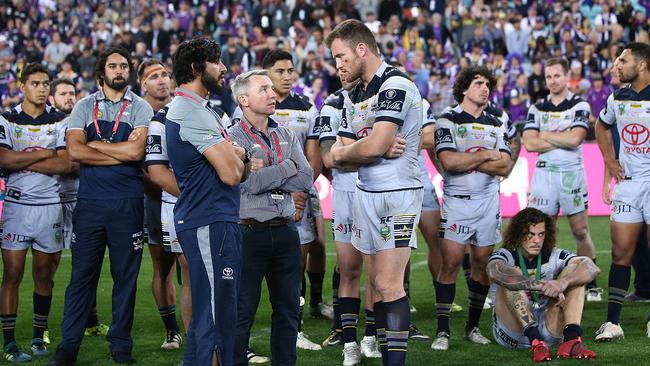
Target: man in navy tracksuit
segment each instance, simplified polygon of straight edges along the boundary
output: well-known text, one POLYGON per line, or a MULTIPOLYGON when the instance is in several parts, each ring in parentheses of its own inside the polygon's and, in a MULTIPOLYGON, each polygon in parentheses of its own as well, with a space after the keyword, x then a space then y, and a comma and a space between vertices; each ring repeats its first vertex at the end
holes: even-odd
POLYGON ((78 199, 73 215, 72 270, 70 283, 67 287, 62 325, 62 340, 49 366, 74 364, 83 337, 87 318, 95 295, 105 250, 108 246, 113 280, 112 305, 113 319, 107 336, 113 361, 120 364, 133 363, 131 331, 133 320, 136 288, 143 248, 143 175, 140 162, 144 155, 148 123, 154 113, 148 103, 129 90, 128 83, 132 68, 129 52, 123 49, 111 48, 100 55, 96 70, 101 90, 79 101, 71 112, 66 138, 67 151, 71 159, 80 164, 78 199))
POLYGON ((231 142, 220 117, 210 106, 207 99, 210 91, 217 91, 222 88, 226 69, 220 59, 220 45, 206 38, 195 38, 180 44, 173 58, 173 76, 179 87, 166 115, 166 137, 169 160, 180 189, 180 195, 174 209, 174 223, 178 238, 189 267, 192 298, 192 317, 187 334, 186 350, 183 364, 187 366, 207 366, 212 365, 229 366, 233 365, 234 331, 237 316, 237 296, 241 274, 241 235, 239 227, 240 182, 245 180, 250 170, 250 154, 243 148, 231 142))

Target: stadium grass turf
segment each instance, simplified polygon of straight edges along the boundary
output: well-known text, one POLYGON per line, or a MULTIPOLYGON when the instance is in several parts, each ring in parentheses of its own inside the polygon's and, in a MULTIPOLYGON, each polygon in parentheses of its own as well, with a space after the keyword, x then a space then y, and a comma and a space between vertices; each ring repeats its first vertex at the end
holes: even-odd
MULTIPOLYGON (((650 312, 650 307, 646 304, 626 303, 623 310, 622 325, 626 334, 626 340, 615 343, 596 344, 593 340, 594 333, 606 317, 606 293, 603 303, 586 303, 583 319, 584 334, 583 338, 588 346, 598 353, 597 364, 647 364, 648 339, 645 334, 646 317, 650 312)), ((494 344, 484 346, 471 344, 462 339, 466 311, 452 314, 452 334, 449 352, 437 352, 430 349, 431 342, 409 342, 407 365, 521 365, 532 364, 529 352, 506 350, 494 344)), ((135 320, 132 334, 134 339, 134 355, 139 365, 178 365, 182 359, 183 349, 176 351, 164 351, 159 348, 164 338, 164 329, 151 293, 151 259, 145 248, 138 286, 135 320)), ((426 335, 435 336, 435 311, 432 281, 426 266, 426 245, 419 235, 419 249, 412 253, 411 298, 418 311, 411 316, 413 321, 426 335)), ((54 298, 49 323, 52 342, 49 348, 52 353, 60 339, 60 327, 63 309, 65 287, 69 281, 71 260, 70 253, 65 251, 56 276, 54 298)), ((29 256, 27 270, 22 284, 17 326, 17 340, 24 350, 28 350, 31 336, 33 286, 30 274, 29 256)), ((598 263, 601 269, 598 279, 599 286, 606 289, 610 258, 609 222, 607 217, 590 218, 591 233, 597 248, 598 263)), ((270 307, 264 286, 263 295, 252 335, 251 345, 259 353, 269 356, 270 318, 270 307)), ((111 365, 107 343, 103 337, 84 337, 77 365, 111 365)), ((298 365, 342 365, 341 346, 327 348, 319 352, 298 350, 298 365)), ((104 264, 98 292, 98 305, 100 320, 105 323, 110 323, 111 295, 112 284, 107 258, 104 264)), ((320 343, 329 332, 330 320, 311 318, 306 308, 304 330, 311 340, 320 343)), ((328 269, 324 286, 324 297, 329 300, 331 288, 331 269, 335 261, 331 237, 328 233, 327 237, 328 269)), ((566 219, 560 219, 559 242, 561 247, 575 251, 575 245, 568 228, 566 219)), ((466 284, 460 272, 457 290, 456 302, 467 309, 466 284)), ((491 311, 484 311, 481 321, 481 331, 491 339, 491 311)), ((553 363, 571 364, 590 363, 595 361, 562 360, 553 359, 553 363)), ((363 360, 362 365, 381 365, 381 360, 363 360)), ((30 364, 45 365, 48 360, 36 359, 30 364)), ((362 336, 364 322, 360 319, 358 334, 362 336)), ((180 310, 176 310, 180 325, 180 310)))

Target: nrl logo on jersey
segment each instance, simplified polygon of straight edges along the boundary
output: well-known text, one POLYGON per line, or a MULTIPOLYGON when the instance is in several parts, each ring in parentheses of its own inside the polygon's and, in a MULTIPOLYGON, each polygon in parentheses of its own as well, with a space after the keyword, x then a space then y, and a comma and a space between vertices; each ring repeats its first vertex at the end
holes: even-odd
POLYGON ((625 103, 620 103, 618 106, 619 113, 621 116, 625 113, 625 109, 626 107, 625 103))

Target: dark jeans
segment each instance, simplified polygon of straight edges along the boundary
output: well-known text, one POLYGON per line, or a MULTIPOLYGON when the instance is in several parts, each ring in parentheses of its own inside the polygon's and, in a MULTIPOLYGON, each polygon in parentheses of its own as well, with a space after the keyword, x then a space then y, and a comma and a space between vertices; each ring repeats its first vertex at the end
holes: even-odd
POLYGON ((267 228, 262 228, 245 225, 240 226, 243 238, 242 252, 243 260, 242 275, 238 300, 238 315, 235 333, 235 365, 247 365, 246 351, 249 341, 251 329, 260 299, 262 278, 266 278, 272 310, 271 350, 272 365, 290 366, 296 364, 296 340, 299 322, 299 302, 301 283, 301 252, 298 232, 293 222, 286 226, 267 228))
POLYGON ((638 240, 634 256, 632 261, 632 265, 635 271, 635 277, 634 281, 635 293, 640 296, 647 298, 650 298, 650 248, 648 248, 647 227, 645 224, 638 240))
POLYGON ((112 321, 107 337, 111 351, 131 352, 132 348, 131 328, 133 323, 136 288, 144 244, 143 237, 143 199, 98 200, 79 199, 73 214, 73 230, 75 238, 71 246, 72 258, 71 280, 66 290, 62 330, 62 340, 58 348, 69 356, 77 354, 84 334, 87 319, 95 299, 97 287, 106 248, 108 247, 113 280, 112 303, 112 321))

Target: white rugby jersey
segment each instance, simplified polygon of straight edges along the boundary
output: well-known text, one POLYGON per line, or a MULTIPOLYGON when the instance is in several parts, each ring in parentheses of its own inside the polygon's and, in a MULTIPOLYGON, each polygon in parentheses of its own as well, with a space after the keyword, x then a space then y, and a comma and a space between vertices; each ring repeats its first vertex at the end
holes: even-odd
MULTIPOLYGON (((340 90, 329 96, 321 107, 320 114, 315 125, 316 132, 318 133, 320 141, 335 140, 338 133, 343 115, 343 106, 347 93, 344 89, 340 90)), ((339 191, 354 192, 358 176, 357 172, 343 172, 336 169, 332 169, 333 180, 332 184, 334 188, 339 191)))
MULTIPOLYGON (((158 164, 168 166, 173 171, 169 161, 166 138, 166 130, 165 126, 166 120, 166 115, 169 109, 169 105, 164 107, 153 116, 149 124, 148 133, 145 150, 145 166, 154 165, 158 164)), ((218 107, 210 105, 211 107, 220 118, 223 128, 226 128, 226 123, 230 123, 230 119, 226 113, 218 107)), ((166 203, 175 204, 178 198, 164 190, 162 190, 161 200, 166 203)))
MULTIPOLYGON (((552 132, 563 132, 575 128, 580 128, 589 129, 589 123, 590 107, 588 103, 578 96, 570 92, 566 99, 556 106, 551 102, 550 95, 529 108, 527 119, 524 130, 532 130, 552 132)), ((539 154, 538 161, 548 169, 555 170, 571 170, 582 169, 582 146, 571 149, 558 148, 545 152, 539 154)))
MULTIPOLYGON (((569 261, 577 256, 575 254, 563 249, 555 248, 550 252, 543 252, 539 254, 542 256, 541 265, 541 280, 553 280, 557 279, 562 270, 566 267, 569 261)), ((492 253, 489 259, 488 263, 494 261, 500 260, 506 262, 507 265, 516 267, 521 269, 517 251, 500 248, 492 253)), ((526 267, 526 272, 530 278, 535 278, 537 266, 537 256, 530 261, 524 260, 526 267)), ((540 305, 545 307, 548 303, 548 298, 540 296, 540 305)))
POLYGON ((649 156, 650 150, 650 85, 637 94, 629 85, 617 90, 609 96, 606 106, 601 112, 599 118, 604 125, 610 127, 616 125, 620 138, 618 155, 626 177, 636 180, 646 181, 650 180, 650 160, 649 156))
POLYGON ((393 159, 380 158, 372 164, 362 165, 358 170, 359 179, 358 187, 363 190, 373 192, 380 192, 419 188, 422 187, 418 157, 420 150, 420 144, 422 124, 422 99, 415 85, 405 74, 383 62, 364 91, 361 83, 351 90, 345 103, 344 110, 345 117, 342 121, 338 135, 356 140, 369 136, 376 121, 393 122, 399 126, 397 135, 402 136, 406 139, 406 147, 404 152, 400 157, 393 159))
MULTIPOLYGON (((64 121, 65 115, 51 107, 47 106, 45 112, 36 118, 32 118, 21 110, 22 104, 3 114, 0 118, 0 147, 19 152, 33 151, 46 149, 53 150, 65 149, 65 134, 67 125, 64 121)), ((28 205, 47 205, 60 203, 58 176, 39 173, 26 170, 9 171, 6 181, 6 192, 5 201, 14 203, 28 205)))
MULTIPOLYGON (((437 155, 444 151, 465 152, 475 152, 488 149, 497 149, 502 152, 511 154, 506 126, 496 117, 484 111, 477 119, 462 110, 461 106, 457 106, 448 110, 439 116, 436 122, 435 139, 437 155)), ((470 171, 459 173, 444 171, 443 175, 444 183, 444 194, 452 196, 456 195, 467 196, 487 196, 499 191, 499 180, 497 176, 492 175, 477 171, 470 171)))
MULTIPOLYGON (((430 103, 426 99, 422 98, 423 108, 423 128, 430 125, 435 124, 435 117, 433 116, 430 103)), ((418 157, 418 161, 420 166, 420 172, 422 181, 429 179, 428 171, 426 167, 426 161, 425 154, 426 154, 425 150, 421 149, 418 157)))
MULTIPOLYGON (((316 120, 319 114, 318 111, 305 95, 291 92, 287 98, 281 102, 276 102, 276 109, 274 114, 270 118, 277 122, 279 126, 286 128, 294 132, 301 144, 304 152, 305 143, 309 139, 314 139, 318 140, 319 136, 315 129, 316 120)), ((237 124, 242 117, 243 113, 239 105, 233 113, 233 117, 230 126, 237 124)))

